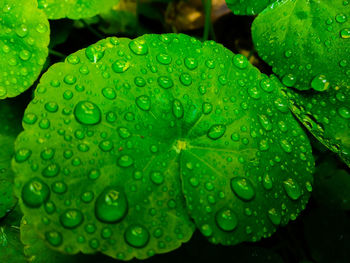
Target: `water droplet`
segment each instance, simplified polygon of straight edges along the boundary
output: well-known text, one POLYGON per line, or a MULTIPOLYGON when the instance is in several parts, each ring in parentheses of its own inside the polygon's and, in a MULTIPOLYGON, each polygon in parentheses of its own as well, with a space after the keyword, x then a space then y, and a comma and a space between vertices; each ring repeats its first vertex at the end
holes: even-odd
POLYGON ((192 78, 190 74, 186 73, 182 73, 179 78, 181 83, 185 86, 188 86, 192 84, 192 78))
POLYGON ((118 130, 118 132, 119 136, 123 139, 129 138, 131 136, 131 132, 126 128, 124 127, 120 127, 118 130))
POLYGON ((142 248, 146 246, 149 241, 150 235, 148 230, 143 226, 138 224, 135 224, 128 227, 125 232, 124 235, 125 240, 130 246, 138 248, 142 248))
POLYGON ((96 63, 102 59, 105 53, 105 49, 103 46, 99 45, 92 45, 94 46, 90 46, 85 49, 85 54, 86 56, 91 62, 96 63))
POLYGON ((37 23, 36 30, 38 33, 44 33, 48 31, 48 27, 44 24, 43 23, 39 23, 38 25, 37 23))
POLYGON ((61 245, 63 240, 61 233, 55 231, 45 232, 45 238, 48 243, 52 246, 57 247, 61 245))
POLYGON ((233 57, 233 62, 236 67, 240 69, 243 69, 247 68, 248 64, 249 64, 248 59, 244 56, 240 54, 238 54, 233 57))
POLYGON ((268 211, 268 216, 271 221, 274 225, 280 225, 281 221, 282 218, 280 213, 279 213, 273 208, 268 211))
POLYGON ((338 110, 339 115, 345 119, 349 119, 350 117, 350 110, 346 107, 340 107, 338 110))
POLYGON ((99 143, 99 147, 103 152, 107 152, 111 151, 114 147, 114 145, 112 141, 108 140, 104 140, 99 143))
POLYGON ((255 191, 252 184, 247 178, 241 177, 236 177, 231 180, 231 187, 233 192, 241 199, 245 201, 249 201, 253 199, 255 195, 255 191))
POLYGON ((30 180, 23 186, 21 195, 24 204, 30 207, 36 208, 41 206, 42 204, 48 200, 50 194, 50 190, 49 188, 41 179, 37 178, 34 178, 30 180))
POLYGON ((69 209, 60 215, 60 222, 63 227, 68 229, 72 229, 76 228, 81 225, 84 219, 83 215, 81 211, 77 209, 69 209))
POLYGON ((170 56, 167 54, 161 53, 157 55, 156 58, 158 62, 165 65, 169 65, 170 64, 172 60, 171 56, 170 56))
POLYGON ((17 151, 15 155, 15 159, 17 163, 22 163, 29 159, 32 153, 32 151, 28 149, 24 148, 18 150, 17 151))
POLYGON ((74 111, 74 113, 76 120, 82 124, 89 125, 93 125, 98 124, 101 120, 101 111, 97 105, 91 102, 87 101, 81 101, 76 104, 74 111))
POLYGON ((291 153, 293 148, 292 149, 292 145, 285 139, 283 140, 281 140, 280 143, 281 148, 287 153, 291 153))
POLYGON ((211 139, 216 140, 220 138, 224 135, 226 130, 226 126, 221 124, 215 124, 217 125, 212 125, 208 131, 207 136, 211 139))
POLYGON ((116 93, 114 89, 115 88, 107 87, 102 89, 102 93, 104 97, 110 100, 112 100, 116 98, 116 93))
POLYGON ((223 208, 217 212, 215 217, 217 225, 224 231, 232 231, 237 227, 238 221, 236 214, 231 210, 227 208, 223 208))
POLYGON ((204 102, 202 105, 202 110, 203 114, 207 115, 211 113, 213 108, 212 104, 207 102, 204 102))
POLYGON ((175 99, 173 102, 173 105, 172 110, 173 114, 177 119, 181 119, 183 117, 184 113, 184 109, 182 104, 179 100, 175 99))
POLYGON ((297 80, 296 79, 294 75, 292 74, 287 74, 282 78, 282 82, 285 86, 289 87, 293 87, 296 83, 297 80))
POLYGON ((151 107, 151 101, 149 97, 145 95, 142 95, 136 98, 136 104, 141 110, 145 111, 149 111, 151 107))
POLYGON ((24 60, 22 61, 27 61, 29 58, 30 60, 31 54, 32 56, 31 52, 30 52, 26 50, 21 50, 19 54, 20 59, 24 60))
POLYGON ((148 52, 148 47, 145 40, 143 39, 134 39, 136 40, 132 40, 129 44, 129 47, 132 52, 137 55, 146 55, 148 52))
POLYGON ((318 75, 312 80, 311 85, 312 88, 317 91, 323 91, 327 90, 330 84, 325 75, 318 75))
POLYGON ((350 28, 345 28, 347 29, 342 29, 340 32, 340 34, 341 38, 345 39, 349 39, 350 37, 350 28))
POLYGON ((128 202, 125 193, 116 187, 108 187, 97 197, 95 204, 95 214, 98 219, 103 222, 110 223, 115 223, 123 219, 127 213, 128 207, 128 202))
POLYGON ((266 174, 263 179, 263 185, 266 190, 268 190, 272 189, 273 185, 272 180, 268 174, 266 174))
POLYGON ((159 77, 157 81, 158 81, 159 86, 165 89, 169 89, 170 88, 174 86, 172 85, 174 85, 172 80, 169 78, 165 76, 160 76, 162 77, 159 77))
POLYGON ((301 194, 301 190, 299 185, 291 179, 289 179, 283 182, 283 186, 287 194, 292 200, 296 200, 300 198, 301 194))
POLYGON ((45 177, 54 177, 58 175, 60 171, 60 166, 57 164, 53 164, 55 163, 48 165, 47 167, 43 169, 42 174, 45 177))
POLYGON ((192 70, 196 69, 198 65, 198 61, 194 58, 187 57, 184 59, 184 63, 186 67, 190 70, 192 70))
POLYGON ((260 123, 265 130, 267 131, 271 131, 272 129, 272 124, 269 119, 266 115, 258 115, 260 123))
POLYGON ((123 59, 118 59, 120 60, 116 60, 112 65, 112 70, 116 73, 122 73, 128 70, 130 66, 130 63, 123 59))
POLYGON ((128 155, 121 155, 123 156, 119 157, 118 162, 117 162, 119 166, 125 168, 129 167, 133 165, 134 161, 132 157, 128 155))
POLYGON ((163 183, 164 181, 164 177, 162 173, 157 171, 153 171, 150 176, 151 179, 153 183, 159 185, 163 183))
POLYGON ((213 231, 210 225, 206 224, 202 225, 200 229, 202 234, 207 237, 211 236, 213 233, 213 231))
POLYGON ((336 21, 339 23, 345 23, 347 20, 347 16, 344 14, 338 14, 336 17, 336 21))
POLYGON ((275 87, 272 83, 270 79, 269 78, 265 78, 261 80, 260 83, 260 87, 265 91, 269 93, 273 91, 275 87))

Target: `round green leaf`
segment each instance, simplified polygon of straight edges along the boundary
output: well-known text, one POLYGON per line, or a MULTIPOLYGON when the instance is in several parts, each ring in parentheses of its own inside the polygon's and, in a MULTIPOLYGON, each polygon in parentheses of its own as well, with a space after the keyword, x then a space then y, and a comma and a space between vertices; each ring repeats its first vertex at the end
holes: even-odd
POLYGON ((350 86, 345 87, 332 87, 322 93, 318 92, 298 92, 292 89, 285 90, 290 100, 290 107, 294 114, 317 139, 328 148, 339 155, 349 167, 350 165, 350 131, 349 127, 350 123, 350 86))
POLYGON ((19 113, 15 107, 8 101, 1 101, 0 104, 0 166, 0 218, 2 218, 14 205, 16 201, 13 195, 12 189, 13 185, 13 179, 14 175, 11 169, 11 159, 14 153, 14 143, 16 136, 21 130, 21 126, 20 121, 21 117, 19 113))
POLYGON ((252 29, 253 41, 260 57, 273 67, 273 71, 281 78, 284 85, 290 87, 294 87, 301 90, 313 89, 319 91, 327 90, 331 86, 346 86, 350 81, 350 61, 349 57, 350 49, 350 5, 348 1, 339 0, 329 1, 284 0, 286 1, 279 1, 263 12, 255 19, 252 29))
POLYGON ((44 10, 46 14, 49 19, 59 19, 63 18, 78 19, 86 18, 94 16, 102 12, 104 12, 110 9, 120 1, 118 0, 72 0, 68 1, 56 0, 37 0, 40 9, 44 10))
POLYGON ((241 55, 236 55, 212 41, 203 43, 186 35, 146 35, 135 40, 110 38, 101 41, 68 57, 65 62, 54 65, 43 76, 36 90, 36 96, 27 109, 23 120, 25 131, 18 137, 13 167, 17 175, 16 188, 24 214, 33 221, 33 226, 52 248, 69 253, 90 253, 98 251, 119 259, 144 258, 175 249, 190 238, 194 229, 188 211, 201 231, 213 241, 228 244, 257 239, 271 234, 277 226, 295 218, 304 207, 309 196, 313 161, 309 141, 288 110, 287 102, 280 93, 280 85, 259 72, 241 55), (225 208, 231 209, 237 225, 227 215, 225 208), (204 225, 208 225, 213 230, 209 236, 204 225), (244 183, 250 183, 251 189, 245 189, 244 183), (231 181, 236 184, 231 191, 231 181), (219 218, 218 211, 224 212, 219 218))
POLYGON ((313 197, 319 205, 319 206, 328 208, 333 209, 350 210, 350 176, 349 172, 342 167, 338 167, 337 159, 333 157, 329 157, 317 166, 314 178, 314 187, 312 195, 313 197))
POLYGON ((262 11, 271 4, 277 1, 278 0, 258 0, 260 1, 252 0, 226 0, 227 5, 232 11, 235 15, 255 15, 261 12, 262 11))
POLYGON ((16 96, 28 89, 38 77, 42 69, 48 54, 49 34, 50 34, 49 23, 44 13, 38 9, 36 0, 17 1, 15 0, 1 0, 0 3, 0 59, 0 99, 16 96))

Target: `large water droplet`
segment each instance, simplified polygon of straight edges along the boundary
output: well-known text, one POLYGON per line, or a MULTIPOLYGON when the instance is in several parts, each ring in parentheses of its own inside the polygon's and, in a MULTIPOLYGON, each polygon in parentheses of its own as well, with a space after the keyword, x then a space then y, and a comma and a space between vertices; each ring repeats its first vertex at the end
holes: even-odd
POLYGON ((209 130, 208 131, 207 136, 211 139, 216 140, 222 137, 224 134, 226 130, 226 126, 221 124, 218 124, 211 126, 209 130))
POLYGON ((281 221, 281 214, 277 212, 274 208, 273 208, 268 211, 268 216, 271 221, 274 225, 280 225, 281 221))
POLYGON ((145 247, 149 241, 150 236, 149 232, 144 226, 137 224, 133 225, 132 225, 127 228, 124 234, 125 241, 131 246, 133 247, 140 248, 145 247))
POLYGON ((148 47, 145 41, 146 40, 140 39, 136 39, 134 40, 133 40, 129 43, 129 47, 132 52, 137 55, 146 55, 148 52, 148 47))
POLYGON ((174 86, 172 85, 174 85, 172 80, 169 78, 165 76, 160 76, 157 81, 158 81, 159 86, 165 89, 169 89, 170 88, 174 86))
POLYGON ((63 240, 61 233, 55 231, 45 232, 45 238, 48 243, 52 246, 57 247, 61 245, 63 240))
POLYGON ((231 186, 232 190, 237 196, 238 197, 243 200, 248 201, 253 199, 255 195, 255 191, 252 184, 247 178, 241 177, 236 177, 231 180, 231 186))
POLYGON ((312 88, 317 91, 323 91, 327 90, 330 84, 325 75, 318 75, 312 80, 311 85, 312 88))
POLYGON ((45 202, 49 199, 50 191, 49 187, 40 179, 38 178, 34 178, 29 181, 23 186, 21 195, 22 197, 23 203, 28 206, 34 208, 39 207, 45 202))
POLYGON ((86 56, 91 62, 96 63, 100 60, 101 60, 104 55, 105 51, 105 48, 103 46, 99 45, 93 45, 95 46, 90 46, 85 49, 85 54, 86 56))
POLYGON ((103 222, 110 223, 115 223, 123 219, 127 213, 128 207, 127 197, 126 197, 125 193, 116 187, 107 187, 98 197, 95 203, 95 214, 98 219, 103 222))
POLYGON ((296 200, 300 198, 301 194, 301 190, 299 185, 290 178, 290 179, 287 180, 283 182, 283 186, 287 194, 292 200, 296 200))
POLYGON ((141 110, 146 111, 150 110, 151 106, 151 101, 149 97, 145 95, 142 95, 136 98, 136 104, 141 110))
POLYGON ((233 231, 237 226, 238 220, 236 214, 231 210, 227 208, 223 208, 217 212, 215 217, 217 225, 224 231, 233 231))
POLYGON ((123 59, 118 59, 120 60, 116 60, 112 65, 112 70, 116 73, 122 73, 128 70, 130 66, 130 63, 123 59))
POLYGON ((77 121, 83 124, 88 125, 93 125, 98 124, 101 120, 101 111, 99 107, 95 104, 91 102, 87 101, 81 101, 76 104, 74 111, 74 114, 77 121))

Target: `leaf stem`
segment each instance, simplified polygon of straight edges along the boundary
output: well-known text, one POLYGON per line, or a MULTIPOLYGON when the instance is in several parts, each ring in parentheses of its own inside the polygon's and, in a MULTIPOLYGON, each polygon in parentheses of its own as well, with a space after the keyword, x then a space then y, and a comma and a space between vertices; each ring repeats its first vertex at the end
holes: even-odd
POLYGON ((204 6, 205 16, 205 22, 203 35, 203 39, 204 41, 208 40, 209 36, 209 33, 211 25, 211 0, 202 0, 203 8, 204 6))
POLYGON ((66 58, 66 54, 65 56, 64 54, 59 52, 52 49, 49 49, 49 54, 53 55, 60 58, 66 58))
POLYGON ((104 37, 104 36, 96 30, 82 19, 78 20, 93 34, 98 38, 101 39, 105 38, 104 37))

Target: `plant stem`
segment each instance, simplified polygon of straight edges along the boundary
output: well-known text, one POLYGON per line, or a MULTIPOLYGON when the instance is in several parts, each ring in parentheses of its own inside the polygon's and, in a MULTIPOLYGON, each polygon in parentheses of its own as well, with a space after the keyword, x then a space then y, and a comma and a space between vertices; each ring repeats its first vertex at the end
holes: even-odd
POLYGON ((82 19, 80 19, 80 22, 83 23, 84 27, 85 27, 93 34, 97 37, 97 38, 102 39, 105 37, 101 34, 87 23, 82 19))
POLYGON ((49 54, 53 55, 60 58, 66 58, 66 54, 65 56, 64 54, 54 50, 50 49, 49 50, 49 54))
POLYGON ((203 7, 205 12, 205 22, 203 36, 203 41, 208 40, 210 27, 211 27, 211 0, 202 0, 203 7))

